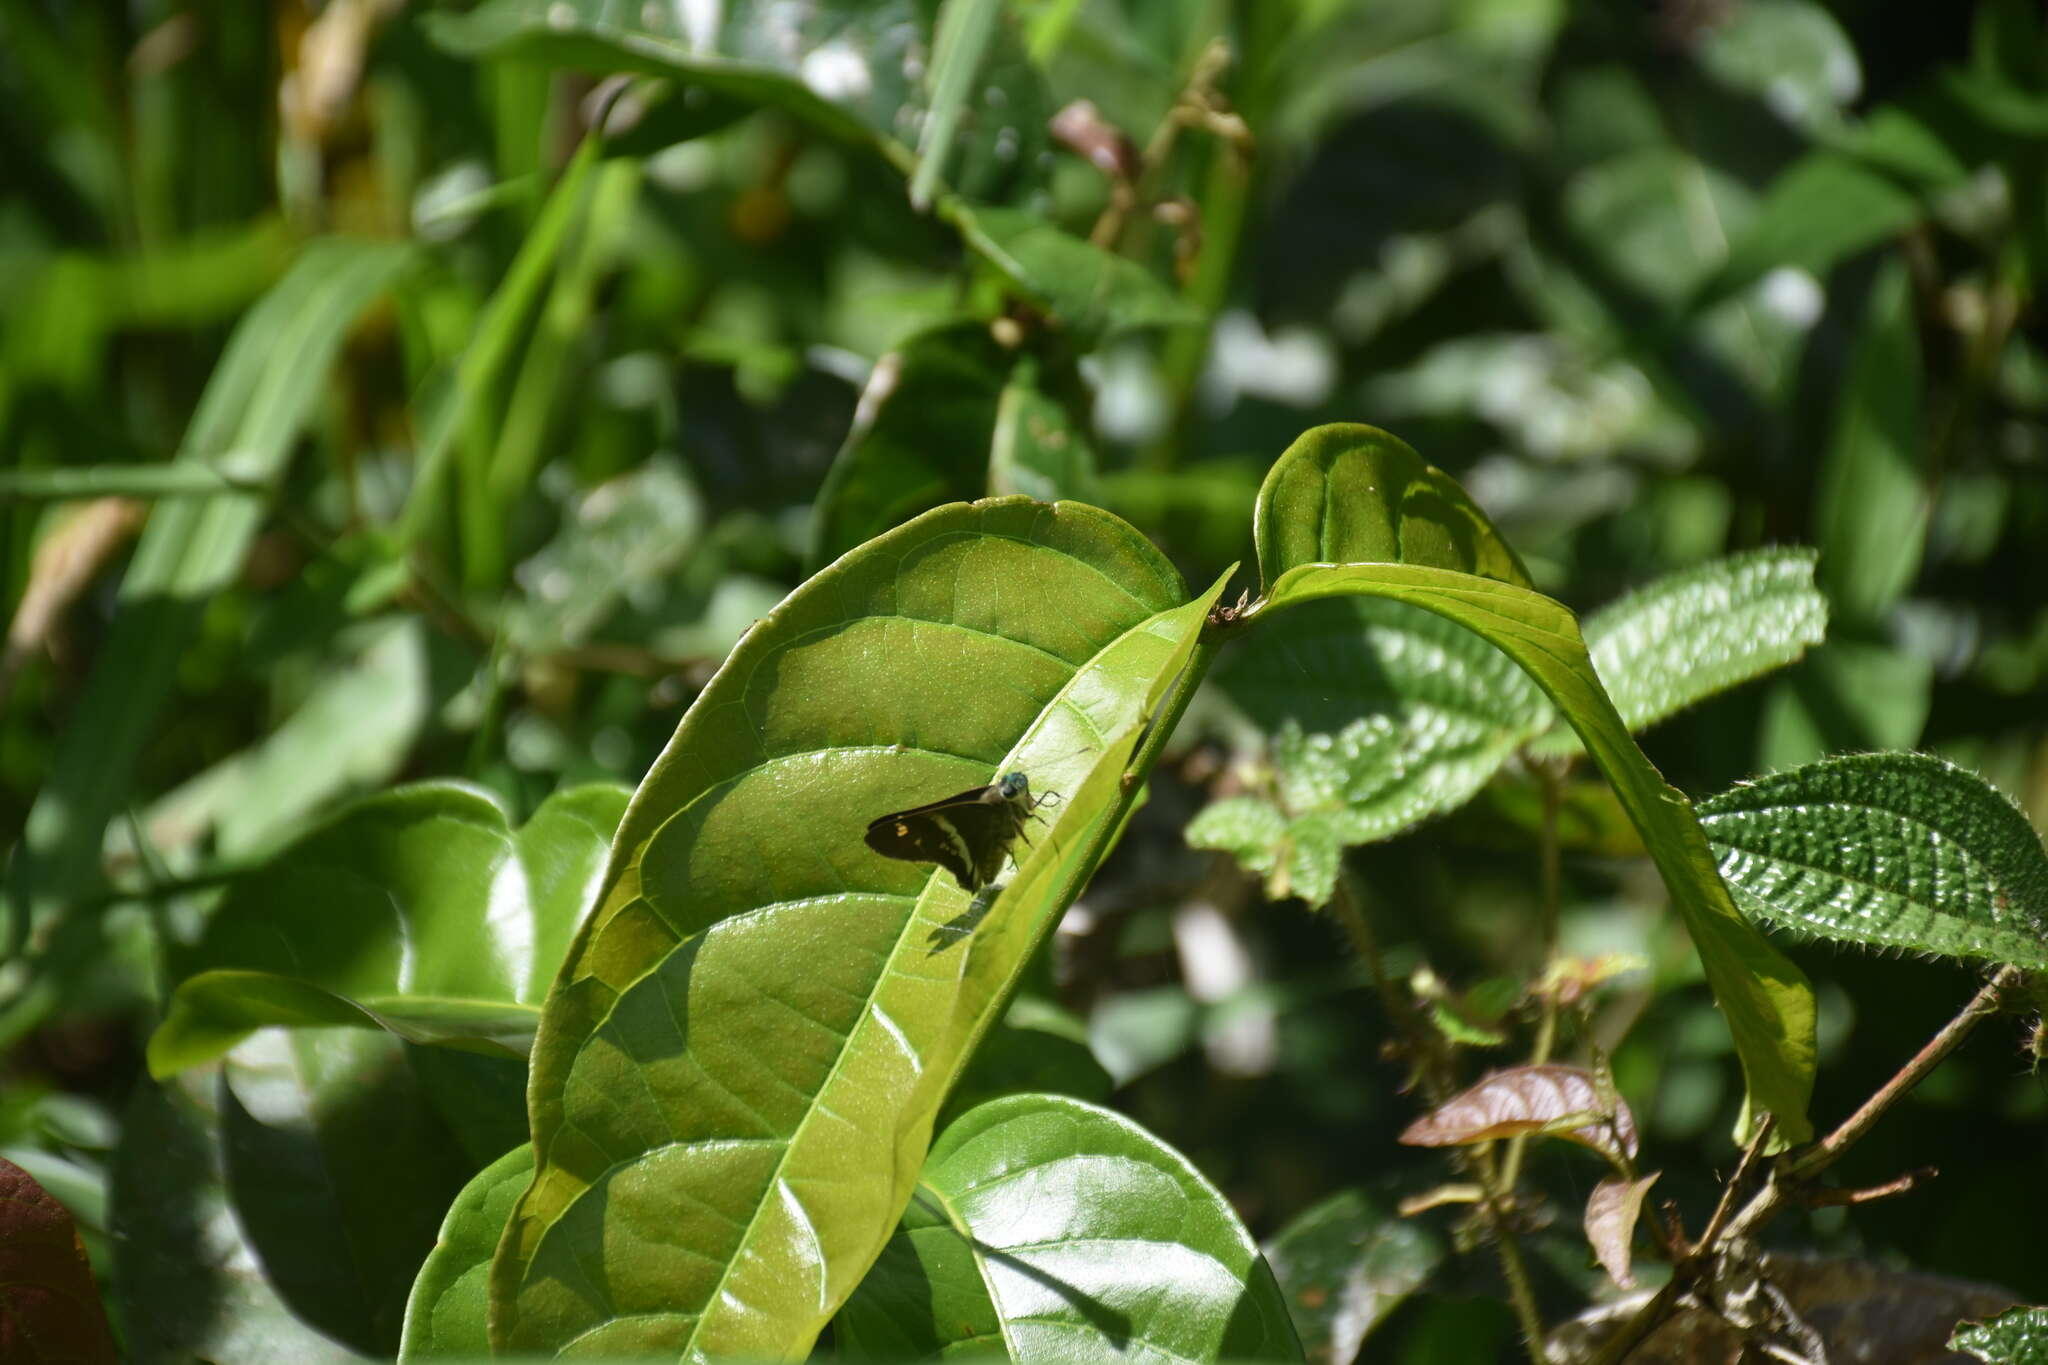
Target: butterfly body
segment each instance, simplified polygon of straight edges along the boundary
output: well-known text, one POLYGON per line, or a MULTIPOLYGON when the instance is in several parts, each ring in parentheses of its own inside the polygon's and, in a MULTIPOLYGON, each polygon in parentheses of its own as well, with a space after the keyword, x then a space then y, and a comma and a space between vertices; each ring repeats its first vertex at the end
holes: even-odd
POLYGON ((1025 773, 1011 771, 992 784, 964 791, 937 801, 880 816, 869 824, 864 840, 872 850, 885 856, 908 861, 935 863, 950 872, 961 887, 971 893, 990 883, 999 873, 1013 841, 1023 837, 1026 822, 1047 797, 1032 798, 1025 773))

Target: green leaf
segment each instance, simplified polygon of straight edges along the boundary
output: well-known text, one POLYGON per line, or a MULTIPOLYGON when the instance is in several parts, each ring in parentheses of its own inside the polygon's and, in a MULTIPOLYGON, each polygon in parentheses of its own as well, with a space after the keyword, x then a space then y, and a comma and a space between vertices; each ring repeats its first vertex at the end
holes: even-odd
POLYGON ((151 1071, 160 1077, 220 1056, 253 1029, 267 1025, 368 1025, 420 1042, 452 1044, 521 1057, 529 1045, 542 999, 595 885, 626 794, 611 786, 578 787, 556 794, 515 834, 501 808, 484 793, 455 784, 433 782, 368 798, 302 837, 232 887, 183 965, 185 973, 148 1048, 151 1071))
POLYGON ((1020 1094, 980 1106, 949 1126, 931 1151, 901 1226, 837 1320, 835 1338, 843 1354, 855 1359, 898 1361, 949 1357, 963 1350, 992 1350, 1013 1361, 1143 1358, 1186 1361, 1303 1359, 1277 1282, 1228 1202, 1185 1158, 1122 1115, 1065 1097, 1020 1094))
POLYGON ((1960 1324, 1947 1343, 1951 1351, 1967 1351, 1991 1365, 2044 1365, 2048 1360, 2048 1307, 2018 1307, 1982 1323, 1960 1324))
POLYGON ((1813 585, 1814 553, 1803 549, 1761 549, 1662 577, 1587 617, 1582 628, 1600 679, 1629 730, 1643 730, 1707 697, 1792 662, 1825 638, 1827 604, 1813 585))
POLYGON ((1888 261, 1872 286, 1818 479, 1815 535, 1821 550, 1819 581, 1838 613, 1852 623, 1872 622, 1907 590, 1917 576, 1932 502, 1924 469, 1927 453, 1918 326, 1906 264, 1888 261))
POLYGON ((1281 1286, 1308 1360, 1316 1365, 1347 1365, 1356 1358, 1362 1342, 1392 1311, 1427 1282, 1445 1257, 1445 1246, 1416 1221, 1402 1218, 1376 1205, 1362 1190, 1348 1189, 1324 1200, 1295 1218, 1265 1245, 1266 1256, 1281 1286))
POLYGON ((123 1322, 125 1348, 136 1365, 181 1365, 196 1358, 222 1365, 272 1365, 279 1360, 331 1365, 363 1359, 296 1318, 268 1277, 229 1198, 219 1137, 218 1088, 212 1074, 192 1073, 159 1086, 145 1081, 138 1085, 126 1109, 112 1174, 114 1286, 123 1322))
POLYGON ((969 1109, 1004 1096, 1029 1092, 1054 1093, 1094 1103, 1107 1102, 1114 1087, 1110 1076, 1089 1048, 1086 1024, 1054 1006, 1027 997, 1018 999, 1004 1018, 987 1032, 934 1125, 941 1129, 969 1109))
POLYGON ((1267 601, 1273 608, 1346 593, 1384 596, 1430 609, 1479 633, 1523 667, 1575 729, 1632 818, 1693 938, 1717 1001, 1727 1016, 1748 1080, 1753 1108, 1776 1113, 1784 1141, 1802 1141, 1811 1130, 1805 1114, 1814 1068, 1814 1001, 1804 975, 1740 916, 1723 886, 1688 801, 1666 783, 1637 747, 1602 689, 1572 615, 1562 605, 1522 587, 1437 568, 1397 565, 1307 565, 1288 571, 1271 587, 1267 601))
POLYGON ((1864 749, 1907 749, 1918 743, 1930 710, 1934 668, 1930 659, 1884 644, 1838 637, 1822 644, 1772 685, 1758 742, 1758 769, 1772 770, 1812 761, 1831 753, 1864 749))
POLYGON ((531 1097, 538 1170, 493 1263, 492 1339, 501 1352, 560 1349, 767 1357, 801 1355, 880 1251, 910 1194, 936 1111, 1040 940, 1104 854, 1140 784, 1122 778, 1149 719, 1189 660, 1219 583, 1191 602, 1159 553, 1127 526, 1087 506, 999 499, 938 509, 841 558, 758 623, 695 702, 633 801, 598 901, 548 999, 534 1053, 531 1097), (1062 797, 1001 890, 970 901, 947 873, 874 855, 861 838, 873 817, 1015 771, 1062 797))
POLYGON ((932 60, 930 64, 931 106, 923 121, 918 144, 918 160, 910 187, 911 202, 921 212, 929 206, 955 135, 967 111, 976 75, 997 31, 1002 7, 1001 0, 942 0, 934 26, 932 60))
POLYGON ((1298 895, 1316 907, 1326 903, 1334 890, 1340 847, 1320 816, 1296 821, 1264 797, 1232 795, 1209 803, 1187 826, 1183 835, 1190 847, 1228 852, 1247 870, 1264 878, 1267 897, 1277 901, 1298 895))
POLYGON ((516 573, 526 597, 514 606, 509 625, 511 639, 521 648, 538 652, 586 644, 626 599, 663 592, 676 568, 698 547, 705 525, 704 501, 691 479, 674 458, 659 454, 636 469, 600 484, 579 498, 556 537, 522 563, 516 573))
MULTIPOLYGON (((265 510, 262 496, 226 493, 166 502, 155 509, 121 584, 117 618, 58 742, 50 771, 28 815, 10 876, 9 932, 15 940, 91 883, 106 825, 128 796, 134 766, 171 686, 180 655, 212 598, 238 575, 265 510)), ((268 490, 280 479, 297 436, 321 397, 330 365, 350 327, 413 257, 408 247, 332 238, 308 245, 288 273, 239 323, 186 431, 178 463, 205 467, 232 453, 236 478, 268 490)), ((87 957, 95 936, 88 924, 66 936, 52 956, 87 957)), ((6 1034, 33 1022, 30 1012, 0 1028, 6 1034)))
POLYGON ((1301 565, 1349 563, 1406 563, 1474 574, 1527 588, 1531 582, 1515 554, 1454 479, 1425 463, 1413 449, 1389 433, 1365 425, 1337 424, 1314 428, 1295 441, 1270 470, 1259 492, 1253 525, 1258 563, 1268 595, 1284 572, 1301 565))
POLYGON ((23 1365, 111 1365, 119 1358, 87 1257, 70 1212, 20 1167, 0 1157, 0 1356, 23 1365))
POLYGON ((966 321, 948 324, 921 334, 878 361, 865 389, 852 426, 815 500, 811 564, 820 567, 857 545, 943 503, 978 497, 988 490, 991 451, 1007 378, 1016 357, 993 339, 986 323, 966 321))
POLYGON ((1023 354, 1012 369, 999 401, 988 469, 988 490, 992 495, 1021 494, 1049 502, 1063 498, 1099 503, 1095 456, 1085 423, 1076 419, 1073 398, 1063 400, 1046 381, 1045 367, 1034 357, 1023 354))
POLYGON ((299 1318, 359 1351, 388 1357, 399 1344, 406 1298, 445 1210, 475 1168, 406 1059, 407 1045, 388 1035, 357 1029, 264 1031, 237 1048, 221 1072, 220 1114, 225 1173, 236 1216, 268 1278, 299 1318))
POLYGON ((2030 824, 2008 797, 1977 776, 1936 757, 1909 753, 1874 753, 1831 758, 1734 788, 1702 803, 1701 818, 1726 880, 1741 906, 1754 916, 1831 939, 2048 969, 2048 858, 2030 824))
POLYGON ((965 243, 1001 272, 1025 297, 1044 310, 1083 345, 1096 344, 1119 333, 1146 328, 1190 326, 1202 321, 1198 310, 1137 262, 1114 254, 1055 227, 1038 214, 1023 210, 971 206, 957 200, 946 203, 943 211, 961 233, 965 243))
POLYGON ((481 1171, 466 1184, 450 1206, 435 1243, 415 1281, 407 1305, 399 1360, 408 1361, 454 1356, 489 1357, 487 1279, 491 1259, 516 1202, 530 1182, 534 1168, 531 1144, 521 1144, 481 1171))

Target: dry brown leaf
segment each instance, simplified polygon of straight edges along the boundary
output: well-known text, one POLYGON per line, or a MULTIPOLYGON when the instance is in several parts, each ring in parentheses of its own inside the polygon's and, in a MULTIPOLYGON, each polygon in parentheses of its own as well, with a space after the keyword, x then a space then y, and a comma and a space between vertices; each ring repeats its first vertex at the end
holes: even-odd
POLYGON ((1584 1229, 1595 1256, 1614 1282, 1621 1288, 1631 1288, 1634 1282, 1630 1269, 1633 1239, 1645 1195, 1658 1178, 1659 1173, 1654 1172, 1633 1181, 1618 1177, 1603 1179, 1592 1191, 1585 1206, 1584 1229))
POLYGON ((65 609, 87 588, 103 566, 139 528, 147 515, 146 505, 134 499, 119 497, 96 498, 62 514, 62 519, 39 543, 33 555, 28 582, 8 629, 4 660, 0 660, 0 699, 4 697, 16 672, 36 650, 49 644, 65 609))
POLYGON ((1626 1104, 1613 1097, 1612 1123, 1607 1121, 1609 1105, 1591 1071, 1557 1064, 1513 1068, 1493 1073, 1411 1124, 1399 1137, 1403 1144, 1426 1146, 1462 1145, 1531 1134, 1550 1135, 1581 1143, 1618 1160, 1621 1153, 1632 1159, 1638 1150, 1637 1128, 1626 1104))

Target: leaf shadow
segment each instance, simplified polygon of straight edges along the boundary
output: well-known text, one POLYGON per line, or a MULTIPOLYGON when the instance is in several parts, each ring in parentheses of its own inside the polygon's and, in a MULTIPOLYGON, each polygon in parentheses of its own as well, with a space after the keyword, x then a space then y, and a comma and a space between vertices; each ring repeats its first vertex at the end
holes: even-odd
POLYGON ((990 1263, 1000 1265, 1053 1292, 1072 1307, 1082 1318, 1121 1354, 1133 1336, 1133 1327, 1129 1316, 1025 1259, 970 1237, 969 1241, 979 1256, 990 1263))

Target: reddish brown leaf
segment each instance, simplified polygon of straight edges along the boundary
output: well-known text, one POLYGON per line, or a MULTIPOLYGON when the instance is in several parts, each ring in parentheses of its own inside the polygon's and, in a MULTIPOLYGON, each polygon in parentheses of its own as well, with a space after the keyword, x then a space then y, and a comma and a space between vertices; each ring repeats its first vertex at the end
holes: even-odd
POLYGON ((1634 1283, 1630 1268, 1634 1232, 1646 1193, 1660 1175, 1653 1172, 1635 1181, 1612 1177, 1602 1180, 1590 1194, 1585 1208, 1584 1229, 1596 1257, 1616 1284, 1629 1289, 1634 1283))
POLYGON ((1462 1145, 1528 1134, 1544 1134, 1582 1143, 1614 1158, 1624 1151, 1632 1159, 1639 1145, 1634 1119, 1626 1104, 1613 1097, 1612 1125, 1605 1121, 1610 1101, 1603 1097, 1593 1074, 1580 1068, 1557 1065, 1515 1067, 1492 1074, 1411 1124, 1398 1139, 1404 1144, 1430 1146, 1462 1145), (1586 1115, 1601 1116, 1602 1121, 1587 1123, 1586 1115))
POLYGON ((23 1365, 61 1361, 69 1365, 113 1365, 117 1358, 106 1316, 69 1211, 22 1169, 0 1158, 0 1360, 23 1365))

